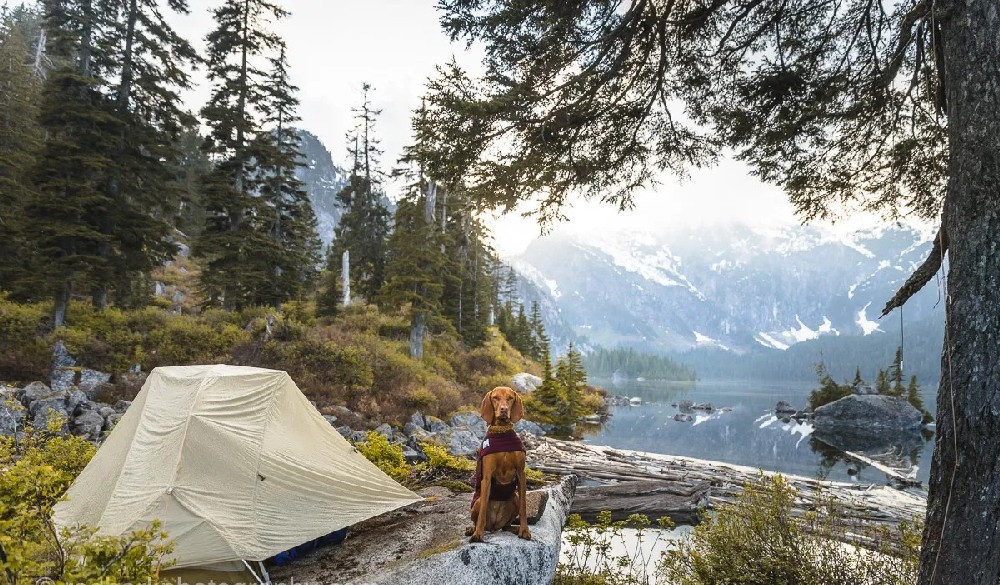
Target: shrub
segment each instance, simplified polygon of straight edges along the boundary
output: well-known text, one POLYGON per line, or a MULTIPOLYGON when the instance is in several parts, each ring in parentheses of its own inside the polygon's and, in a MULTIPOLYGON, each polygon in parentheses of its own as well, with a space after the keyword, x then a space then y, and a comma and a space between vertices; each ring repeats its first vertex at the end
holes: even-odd
POLYGON ((405 460, 401 446, 390 442, 385 436, 373 431, 368 431, 364 442, 356 443, 356 446, 363 455, 388 475, 397 481, 403 481, 409 476, 410 470, 405 460))
MULTIPOLYGON (((609 511, 602 511, 595 524, 586 523, 578 514, 571 514, 564 529, 568 546, 557 568, 553 585, 648 585, 654 581, 650 566, 652 559, 646 555, 663 537, 662 530, 656 530, 650 538, 651 521, 645 515, 633 514, 625 521, 613 521, 609 511), (626 530, 633 533, 626 536, 626 530)), ((657 527, 662 529, 671 528, 672 522, 667 518, 660 518, 657 527)))
POLYGON ((52 434, 62 426, 62 421, 52 420, 48 432, 37 432, 29 427, 20 441, 0 436, 0 546, 4 553, 0 566, 0 585, 39 582, 93 583, 104 582, 158 582, 163 558, 172 548, 165 543, 166 536, 156 522, 148 529, 120 537, 97 537, 93 528, 76 527, 57 530, 51 520, 52 509, 96 451, 92 445, 77 437, 63 437, 52 434))
POLYGON ((165 321, 165 326, 149 332, 143 343, 148 352, 143 364, 147 370, 157 366, 184 365, 224 361, 235 346, 247 340, 249 336, 242 329, 224 321, 188 316, 173 316, 165 321))
POLYGON ((797 491, 779 475, 761 477, 756 483, 749 483, 735 503, 721 506, 716 513, 695 528, 690 538, 664 555, 659 571, 667 582, 677 585, 703 585, 738 582, 748 585, 839 585, 847 582, 868 585, 898 585, 915 582, 919 561, 920 523, 904 523, 897 530, 860 524, 845 529, 841 512, 831 499, 821 497, 819 506, 801 519, 794 517, 792 508, 797 491))
POLYGON ((47 328, 51 326, 48 316, 51 309, 48 304, 19 304, 9 300, 5 293, 0 293, 0 379, 13 380, 39 380, 47 377, 51 359, 51 350, 46 341, 47 328))

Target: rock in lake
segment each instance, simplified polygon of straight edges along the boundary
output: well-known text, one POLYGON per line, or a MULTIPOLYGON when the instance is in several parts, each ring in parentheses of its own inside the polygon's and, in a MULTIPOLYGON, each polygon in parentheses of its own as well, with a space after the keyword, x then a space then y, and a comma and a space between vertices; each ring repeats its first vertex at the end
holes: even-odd
POLYGON ((922 413, 902 398, 880 395, 851 395, 818 408, 814 411, 814 424, 817 430, 843 428, 870 429, 896 429, 901 430, 910 429, 917 430, 921 424, 922 413))
POLYGON ((787 415, 791 415, 797 412, 797 409, 788 402, 783 400, 778 402, 775 408, 775 414, 780 415, 784 414, 787 415))

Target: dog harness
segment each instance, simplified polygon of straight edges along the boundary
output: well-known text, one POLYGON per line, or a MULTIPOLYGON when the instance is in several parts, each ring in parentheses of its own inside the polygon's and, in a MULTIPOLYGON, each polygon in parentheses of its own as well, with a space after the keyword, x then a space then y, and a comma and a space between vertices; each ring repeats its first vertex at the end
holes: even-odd
MULTIPOLYGON (((472 502, 473 507, 479 498, 482 479, 482 458, 486 455, 506 452, 525 451, 524 445, 517 433, 513 429, 500 433, 488 433, 477 451, 477 463, 473 482, 474 492, 472 502)), ((494 477, 491 482, 490 495, 490 501, 502 501, 509 500, 514 494, 518 484, 516 474, 515 479, 509 483, 505 484, 498 483, 494 477)))

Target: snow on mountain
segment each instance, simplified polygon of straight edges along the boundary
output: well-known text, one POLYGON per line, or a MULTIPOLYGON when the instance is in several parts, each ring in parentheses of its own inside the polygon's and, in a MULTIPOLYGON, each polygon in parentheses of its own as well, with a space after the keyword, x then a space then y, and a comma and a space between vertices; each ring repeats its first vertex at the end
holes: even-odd
POLYGON ((336 197, 337 193, 346 185, 348 180, 346 172, 334 164, 332 156, 319 138, 307 131, 299 130, 300 149, 307 164, 297 170, 296 177, 303 182, 317 217, 319 235, 325 248, 329 246, 334 237, 334 230, 344 211, 336 197))
MULTIPOLYGON (((516 270, 537 286, 533 293, 552 306, 546 322, 581 342, 612 346, 623 344, 659 351, 678 351, 711 345, 740 353, 757 346, 783 350, 797 343, 827 335, 868 335, 882 332, 875 317, 867 312, 872 304, 880 308, 929 252, 932 235, 923 230, 892 224, 846 233, 825 228, 790 226, 763 228, 737 225, 663 232, 612 232, 579 236, 558 232, 535 241, 513 262, 516 270)), ((907 303, 907 318, 920 319, 936 311, 936 292, 928 289, 907 303)))

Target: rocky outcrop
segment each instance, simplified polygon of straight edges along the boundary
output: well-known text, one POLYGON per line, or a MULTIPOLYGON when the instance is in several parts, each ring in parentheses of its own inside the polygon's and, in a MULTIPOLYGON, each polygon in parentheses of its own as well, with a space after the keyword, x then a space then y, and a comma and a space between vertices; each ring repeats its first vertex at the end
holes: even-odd
POLYGON ((521 393, 529 393, 533 392, 542 384, 543 380, 539 377, 526 372, 522 372, 512 377, 512 388, 521 393))
POLYGON ((888 429, 917 431, 921 423, 922 413, 902 398, 880 395, 850 395, 816 409, 814 413, 814 425, 817 430, 855 429, 859 431, 888 429))
POLYGON ((501 531, 487 534, 483 543, 468 543, 463 539, 455 548, 405 562, 385 571, 367 575, 347 582, 354 585, 425 585, 429 583, 460 583, 464 585, 543 585, 551 583, 558 563, 562 530, 575 492, 576 478, 570 475, 559 485, 549 488, 548 503, 538 522, 531 527, 532 540, 523 540, 513 534, 501 531))
MULTIPOLYGON (((58 432, 82 437, 98 444, 114 426, 131 403, 127 401, 120 401, 114 407, 88 399, 88 394, 77 386, 71 385, 65 390, 55 389, 37 380, 20 389, 6 388, 0 395, 0 435, 10 436, 22 433, 28 424, 37 429, 46 429, 52 421, 62 417, 64 423, 58 432)), ((106 380, 108 375, 97 372, 99 380, 106 380)))

